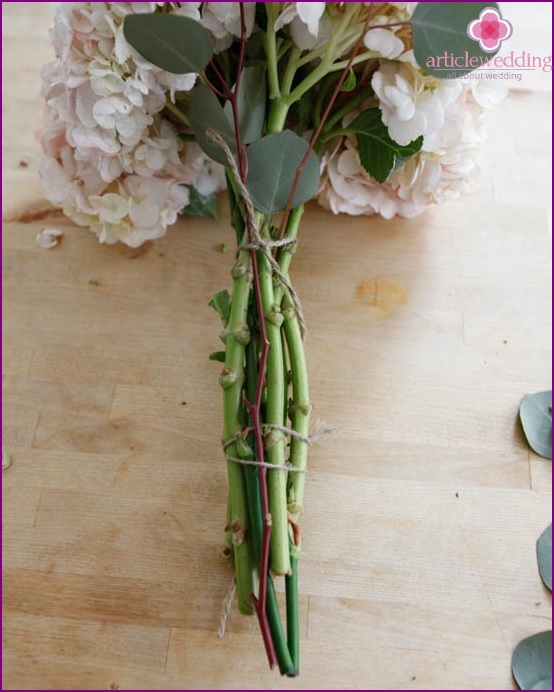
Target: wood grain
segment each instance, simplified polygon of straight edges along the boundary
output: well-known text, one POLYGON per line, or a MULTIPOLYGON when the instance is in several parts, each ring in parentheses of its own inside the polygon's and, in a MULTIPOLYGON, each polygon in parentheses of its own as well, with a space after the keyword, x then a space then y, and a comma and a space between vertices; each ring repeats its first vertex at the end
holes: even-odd
MULTIPOLYGON (((539 581, 534 543, 551 516, 551 464, 528 451, 516 419, 522 395, 550 387, 550 146, 551 94, 548 74, 527 73, 490 117, 481 191, 410 221, 335 217, 313 205, 306 214, 293 270, 310 329, 307 345, 316 415, 335 425, 335 433, 313 450, 305 516, 301 582, 302 675, 294 683, 267 671, 255 621, 232 614, 226 639, 216 639, 219 612, 232 574, 221 553, 227 483, 219 446, 221 422, 218 366, 206 358, 218 345, 218 317, 206 306, 214 292, 228 286, 231 256, 220 253, 221 243, 231 244, 224 201, 218 221, 182 220, 165 238, 138 251, 99 245, 93 235, 62 218, 43 200, 38 183, 39 68, 51 57, 46 30, 52 13, 47 3, 2 3, 4 26, 4 256, 3 443, 14 463, 3 474, 4 689, 512 689, 510 654, 518 640, 548 626, 550 595, 539 581), (46 252, 35 246, 34 238, 45 224, 61 226, 66 234, 57 249, 46 252)), ((537 52, 550 36, 550 3, 509 3, 515 41, 528 51, 530 12, 535 19, 532 41, 537 52)))

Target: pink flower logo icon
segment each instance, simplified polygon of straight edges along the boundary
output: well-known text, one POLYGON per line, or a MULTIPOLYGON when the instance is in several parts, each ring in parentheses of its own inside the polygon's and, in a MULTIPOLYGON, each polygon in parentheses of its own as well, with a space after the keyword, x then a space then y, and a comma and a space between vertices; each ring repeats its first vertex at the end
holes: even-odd
POLYGON ((479 42, 479 46, 483 51, 491 53, 496 51, 499 47, 502 41, 508 39, 512 34, 513 29, 510 22, 501 18, 499 13, 494 7, 487 7, 479 14, 479 19, 471 21, 468 25, 467 29, 467 33, 470 38, 479 42))

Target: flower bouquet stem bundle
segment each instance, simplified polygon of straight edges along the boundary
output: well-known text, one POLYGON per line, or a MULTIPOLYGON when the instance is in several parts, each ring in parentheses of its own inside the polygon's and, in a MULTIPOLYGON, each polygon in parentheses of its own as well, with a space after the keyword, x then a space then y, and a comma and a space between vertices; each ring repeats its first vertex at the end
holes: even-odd
POLYGON ((466 33, 467 25, 486 4, 480 3, 370 3, 68 3, 60 9, 52 36, 59 58, 44 70, 44 90, 48 108, 44 135, 43 181, 48 195, 78 224, 90 227, 105 242, 122 241, 134 246, 162 235, 179 214, 213 215, 216 191, 226 186, 236 243, 231 290, 218 291, 210 303, 221 317, 223 349, 209 356, 222 364, 223 446, 230 488, 225 529, 226 549, 233 561, 239 612, 257 616, 269 664, 294 677, 300 669, 298 595, 301 530, 309 446, 319 433, 310 428, 311 403, 304 348, 305 318, 289 273, 305 205, 313 197, 335 212, 411 216, 443 198, 453 197, 468 188, 477 171, 483 109, 496 99, 491 92, 448 79, 425 60, 450 46, 478 57, 481 49, 466 33), (279 610, 275 581, 284 578, 286 609, 279 610))

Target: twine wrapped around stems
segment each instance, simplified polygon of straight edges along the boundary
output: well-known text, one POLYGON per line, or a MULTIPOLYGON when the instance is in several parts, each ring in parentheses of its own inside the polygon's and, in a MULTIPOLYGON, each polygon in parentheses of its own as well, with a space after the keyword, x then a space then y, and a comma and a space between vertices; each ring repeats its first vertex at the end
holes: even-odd
POLYGON ((288 278, 282 271, 272 252, 272 248, 281 247, 295 243, 296 239, 282 239, 274 241, 264 239, 261 235, 255 220, 255 210, 247 188, 241 178, 237 162, 225 140, 216 132, 212 130, 207 130, 206 135, 223 149, 234 175, 245 205, 245 211, 249 219, 253 235, 251 242, 243 247, 262 252, 267 259, 274 275, 289 293, 298 321, 303 339, 306 332, 306 324, 299 297, 288 278))

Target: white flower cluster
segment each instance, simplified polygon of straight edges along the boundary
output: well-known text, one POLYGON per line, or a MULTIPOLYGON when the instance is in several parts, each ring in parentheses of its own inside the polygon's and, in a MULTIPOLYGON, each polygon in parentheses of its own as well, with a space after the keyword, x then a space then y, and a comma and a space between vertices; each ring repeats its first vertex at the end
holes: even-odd
POLYGON ((396 216, 413 217, 429 206, 474 190, 479 176, 481 147, 486 137, 483 115, 486 109, 498 103, 505 96, 505 88, 497 82, 480 80, 470 84, 459 79, 439 80, 425 75, 414 62, 410 50, 402 55, 400 61, 382 61, 371 80, 375 96, 370 105, 379 107, 391 139, 404 146, 423 135, 423 144, 420 151, 390 176, 386 182, 381 184, 372 179, 361 165, 354 136, 347 135, 331 142, 322 158, 322 177, 317 199, 321 204, 335 213, 362 214, 379 214, 388 219, 396 216))
MULTIPOLYGON (((132 246, 163 235, 189 200, 188 184, 193 184, 203 196, 225 187, 223 168, 207 158, 196 144, 183 144, 167 115, 166 106, 174 104, 179 92, 189 91, 196 83, 196 74, 172 75, 156 67, 134 51, 124 38, 123 21, 128 14, 156 11, 172 12, 200 21, 211 33, 216 52, 226 50, 241 32, 240 3, 234 2, 71 2, 58 3, 52 37, 57 57, 43 72, 43 91, 48 109, 42 139, 45 154, 41 171, 45 194, 76 222, 92 229, 103 243, 122 241, 132 246)), ((423 148, 380 185, 361 166, 354 134, 332 139, 323 153, 318 201, 336 213, 414 216, 428 205, 470 190, 479 173, 479 150, 484 138, 482 113, 501 98, 496 81, 439 80, 422 72, 413 59, 410 30, 405 27, 417 3, 404 2, 352 3, 293 2, 279 4, 274 29, 288 34, 301 51, 312 50, 321 57, 329 47, 335 59, 348 55, 355 42, 363 37, 363 77, 374 92, 363 107, 378 107, 391 139, 403 146, 423 136, 423 148), (360 37, 367 19, 370 29, 360 37)), ((256 3, 243 3, 247 37, 256 31, 256 3)), ((356 114, 350 113, 343 123, 346 127, 356 114)))
MULTIPOLYGON (((119 240, 136 247, 146 240, 162 236, 188 202, 189 194, 184 184, 193 183, 205 189, 219 189, 223 184, 222 170, 208 162, 196 145, 187 146, 186 152, 171 123, 159 114, 165 108, 167 92, 173 100, 176 92, 190 90, 195 84, 196 74, 174 75, 161 70, 145 60, 130 47, 123 35, 123 18, 130 13, 150 12, 163 3, 116 3, 85 2, 81 3, 58 3, 52 38, 58 58, 43 71, 43 92, 47 106, 42 141, 45 154, 41 169, 43 187, 48 198, 63 208, 65 213, 78 224, 91 228, 102 242, 111 243, 119 240)), ((198 20, 200 3, 189 2, 169 9, 198 20)))

